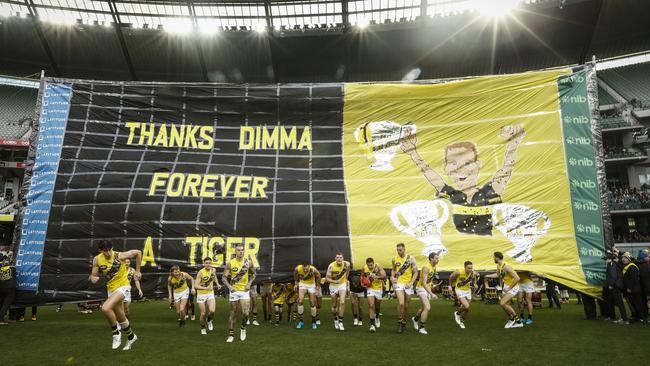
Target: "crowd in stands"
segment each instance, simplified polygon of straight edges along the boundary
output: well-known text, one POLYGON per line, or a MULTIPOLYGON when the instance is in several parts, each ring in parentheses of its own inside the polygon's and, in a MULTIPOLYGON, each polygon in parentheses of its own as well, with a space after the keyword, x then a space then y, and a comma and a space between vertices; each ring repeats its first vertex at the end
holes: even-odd
POLYGON ((630 188, 617 188, 608 190, 609 205, 611 210, 618 210, 641 209, 650 208, 650 191, 646 189, 630 188))
POLYGON ((645 157, 645 154, 641 153, 641 152, 620 146, 611 147, 609 146, 604 146, 604 158, 607 159, 628 158, 629 157, 645 157))
POLYGON ((616 111, 615 113, 601 116, 600 121, 601 128, 605 129, 616 128, 627 127, 629 125, 623 117, 621 111, 616 111))

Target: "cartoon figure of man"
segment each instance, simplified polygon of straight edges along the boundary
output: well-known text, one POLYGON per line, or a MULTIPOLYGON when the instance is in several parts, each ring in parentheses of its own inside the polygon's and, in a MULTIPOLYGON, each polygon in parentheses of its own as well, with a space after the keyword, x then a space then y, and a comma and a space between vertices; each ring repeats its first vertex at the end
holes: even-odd
POLYGON ((407 131, 401 143, 402 150, 411 157, 429 182, 437 190, 439 198, 448 199, 454 206, 453 222, 459 232, 480 235, 491 235, 493 226, 490 205, 501 203, 501 197, 510 178, 516 161, 516 150, 526 134, 521 124, 505 126, 501 130, 499 136, 507 140, 504 164, 494 175, 491 181, 481 187, 477 187, 477 181, 481 165, 476 146, 473 142, 466 141, 449 144, 445 148, 445 162, 444 169, 445 173, 452 181, 454 186, 446 184, 442 177, 429 166, 419 154, 416 149, 416 136, 407 131))

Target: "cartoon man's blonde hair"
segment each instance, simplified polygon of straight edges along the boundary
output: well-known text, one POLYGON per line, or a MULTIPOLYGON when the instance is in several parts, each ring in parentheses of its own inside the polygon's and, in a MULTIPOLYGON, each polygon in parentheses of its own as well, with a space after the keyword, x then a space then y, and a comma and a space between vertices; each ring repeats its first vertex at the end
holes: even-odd
POLYGON ((470 150, 474 153, 474 157, 473 162, 477 161, 478 152, 477 149, 476 145, 472 142, 468 141, 460 141, 462 142, 457 142, 450 144, 445 147, 445 163, 446 165, 448 163, 448 159, 449 151, 453 149, 461 149, 470 150))

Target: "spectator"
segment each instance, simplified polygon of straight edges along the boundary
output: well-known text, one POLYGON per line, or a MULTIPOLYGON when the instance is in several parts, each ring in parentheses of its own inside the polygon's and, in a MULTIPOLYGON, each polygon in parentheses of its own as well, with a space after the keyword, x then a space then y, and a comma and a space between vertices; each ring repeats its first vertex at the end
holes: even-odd
POLYGON ((612 319, 616 319, 616 312, 615 308, 618 308, 620 313, 620 318, 614 321, 614 323, 623 324, 629 324, 625 305, 623 301, 622 292, 624 289, 623 277, 622 272, 618 264, 618 257, 608 258, 607 257, 606 262, 607 267, 606 272, 605 288, 603 292, 603 296, 608 306, 607 307, 611 313, 612 319))
POLYGON ((641 288, 641 296, 642 317, 647 323, 650 319, 648 305, 648 298, 650 295, 650 254, 648 249, 644 249, 639 251, 637 266, 639 267, 639 271, 641 288))
POLYGON ((11 266, 11 253, 0 252, 0 325, 7 325, 6 318, 5 318, 8 310, 15 297, 15 289, 16 285, 15 278, 16 272, 15 267, 11 266))
POLYGON ((631 254, 627 252, 622 255, 621 260, 623 267, 623 279, 625 292, 624 293, 630 307, 631 312, 631 316, 634 321, 638 321, 642 318, 641 311, 641 290, 639 273, 639 269, 636 264, 632 262, 631 254))

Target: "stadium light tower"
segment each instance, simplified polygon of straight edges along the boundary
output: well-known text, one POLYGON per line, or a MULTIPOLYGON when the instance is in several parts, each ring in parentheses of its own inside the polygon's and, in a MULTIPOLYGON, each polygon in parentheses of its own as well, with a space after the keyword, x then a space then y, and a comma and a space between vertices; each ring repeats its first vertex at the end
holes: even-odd
POLYGON ((522 0, 474 0, 474 7, 483 15, 487 17, 494 18, 501 18, 507 15, 515 9, 519 4, 522 0))

